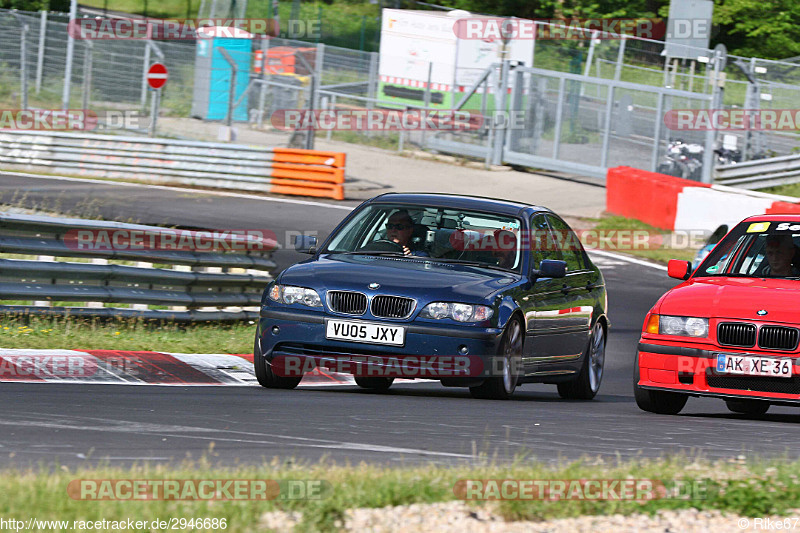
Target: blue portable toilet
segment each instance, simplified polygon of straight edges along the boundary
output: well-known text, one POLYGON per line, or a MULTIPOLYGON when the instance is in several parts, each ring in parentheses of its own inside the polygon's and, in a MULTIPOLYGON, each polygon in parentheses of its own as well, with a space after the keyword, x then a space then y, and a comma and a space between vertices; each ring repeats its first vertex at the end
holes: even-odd
POLYGON ((234 101, 241 99, 240 103, 234 108, 233 121, 248 121, 248 97, 245 93, 249 83, 251 59, 252 33, 233 27, 204 27, 197 29, 198 38, 196 42, 194 89, 191 113, 193 117, 209 120, 225 120, 227 116, 232 68, 219 49, 225 49, 230 55, 238 67, 234 101))

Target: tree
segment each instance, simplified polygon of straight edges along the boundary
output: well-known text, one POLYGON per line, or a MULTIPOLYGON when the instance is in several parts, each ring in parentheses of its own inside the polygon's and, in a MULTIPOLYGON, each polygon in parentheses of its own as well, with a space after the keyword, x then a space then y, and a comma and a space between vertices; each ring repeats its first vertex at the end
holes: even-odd
MULTIPOLYGON (((724 43, 732 54, 777 59, 800 55, 800 0, 715 0, 714 21, 719 30, 710 44, 724 43)), ((611 18, 668 17, 670 0, 444 0, 440 0, 440 4, 482 14, 526 18, 611 18)))
POLYGON ((720 25, 720 32, 715 41, 724 43, 733 54, 760 57, 771 59, 780 59, 800 55, 800 3, 796 0, 728 0, 723 1, 717 0, 715 4, 714 21, 720 25))
MULTIPOLYGON (((48 0, 0 0, 0 8, 11 9, 17 9, 23 11, 37 11, 45 9, 48 9, 48 0)), ((67 1, 67 8, 69 5, 68 0, 67 1)))

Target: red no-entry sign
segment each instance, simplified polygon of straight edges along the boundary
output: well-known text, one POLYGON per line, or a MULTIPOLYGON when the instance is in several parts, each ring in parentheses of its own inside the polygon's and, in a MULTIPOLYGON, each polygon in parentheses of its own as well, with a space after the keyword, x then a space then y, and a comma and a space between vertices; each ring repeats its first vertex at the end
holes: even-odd
POLYGON ((165 65, 158 63, 154 63, 149 69, 147 75, 147 81, 150 87, 154 89, 159 89, 165 85, 168 77, 168 71, 165 65))

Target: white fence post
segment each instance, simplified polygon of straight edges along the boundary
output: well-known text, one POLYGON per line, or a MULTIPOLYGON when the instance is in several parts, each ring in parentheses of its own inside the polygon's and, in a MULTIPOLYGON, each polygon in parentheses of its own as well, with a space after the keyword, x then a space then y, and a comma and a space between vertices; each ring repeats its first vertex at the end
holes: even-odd
POLYGON ((37 55, 37 65, 35 87, 36 94, 39 94, 41 87, 44 60, 45 46, 47 27, 47 11, 43 10, 41 13, 39 37, 37 55))
MULTIPOLYGON (((74 46, 74 39, 71 33, 68 31, 65 72, 62 96, 62 109, 66 111, 69 107, 73 60, 74 46)), ((76 17, 77 7, 77 0, 71 0, 70 7, 69 20, 70 24, 73 24, 76 17)))

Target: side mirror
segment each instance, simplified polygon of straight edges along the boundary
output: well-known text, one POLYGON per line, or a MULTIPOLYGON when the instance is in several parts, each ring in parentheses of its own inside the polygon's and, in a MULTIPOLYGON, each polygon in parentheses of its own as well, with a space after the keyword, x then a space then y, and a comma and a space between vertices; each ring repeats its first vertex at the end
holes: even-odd
POLYGON ((562 260, 556 260, 546 259, 541 261, 539 270, 531 270, 531 275, 534 277, 557 278, 563 278, 566 274, 566 262, 562 260))
POLYGON ((296 251, 301 253, 312 254, 312 255, 316 253, 317 240, 317 236, 301 235, 295 236, 294 246, 296 251))
POLYGON ((677 259, 673 259, 668 261, 668 276, 676 279, 685 280, 689 278, 692 270, 692 266, 691 262, 677 259))

